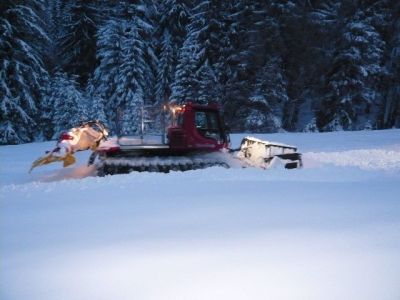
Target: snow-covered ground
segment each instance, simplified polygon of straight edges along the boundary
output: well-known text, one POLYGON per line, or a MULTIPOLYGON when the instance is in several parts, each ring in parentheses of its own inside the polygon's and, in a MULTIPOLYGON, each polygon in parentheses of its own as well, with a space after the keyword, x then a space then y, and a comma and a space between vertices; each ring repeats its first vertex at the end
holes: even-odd
MULTIPOLYGON (((0 285, 0 300, 108 299, 129 300, 204 299, 251 299, 400 300, 400 130, 381 131, 343 132, 316 134, 310 133, 254 135, 263 139, 296 145, 304 155, 304 168, 297 170, 274 169, 270 170, 213 168, 167 174, 137 173, 94 178, 92 168, 84 167, 89 153, 78 153, 78 165, 64 169, 57 163, 27 172, 33 160, 54 146, 53 142, 0 147, 0 256, 1 262, 0 285)), ((238 144, 243 135, 233 135, 233 146, 238 144)))

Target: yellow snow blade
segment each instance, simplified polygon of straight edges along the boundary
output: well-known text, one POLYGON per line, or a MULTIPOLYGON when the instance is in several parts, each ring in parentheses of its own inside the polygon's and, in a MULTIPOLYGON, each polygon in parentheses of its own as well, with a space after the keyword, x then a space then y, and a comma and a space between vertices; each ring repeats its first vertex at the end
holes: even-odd
POLYGON ((66 167, 73 164, 76 160, 74 156, 73 155, 68 153, 64 157, 56 156, 51 153, 49 153, 39 158, 33 162, 31 167, 29 171, 29 174, 35 168, 39 166, 49 164, 58 161, 63 161, 63 167, 66 167))
POLYGON ((63 162, 63 167, 68 167, 70 165, 74 164, 76 161, 75 157, 72 154, 68 153, 67 153, 65 157, 63 158, 64 164, 63 162))

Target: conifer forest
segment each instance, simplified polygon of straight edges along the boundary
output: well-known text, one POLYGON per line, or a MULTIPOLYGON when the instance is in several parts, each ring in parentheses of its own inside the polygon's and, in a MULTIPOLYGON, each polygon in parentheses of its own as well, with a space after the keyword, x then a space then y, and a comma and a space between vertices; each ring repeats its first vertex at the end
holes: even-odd
POLYGON ((400 127, 400 0, 239 0, 235 1, 201 0, 1 0, 0 5, 0 144, 15 144, 53 139, 63 130, 73 127, 86 120, 99 119, 105 123, 113 134, 120 125, 123 134, 133 134, 138 131, 142 106, 162 107, 166 103, 182 104, 186 102, 219 103, 231 132, 325 131, 379 129, 400 127))

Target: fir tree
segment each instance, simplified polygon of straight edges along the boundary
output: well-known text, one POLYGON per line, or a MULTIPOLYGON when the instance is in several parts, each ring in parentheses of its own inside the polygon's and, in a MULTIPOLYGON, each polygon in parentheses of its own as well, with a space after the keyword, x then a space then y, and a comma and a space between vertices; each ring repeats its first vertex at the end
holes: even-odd
POLYGON ((100 12, 101 6, 99 7, 100 2, 92 0, 68 0, 62 11, 62 24, 59 35, 58 46, 59 52, 58 56, 63 70, 70 74, 79 76, 79 81, 82 86, 86 84, 89 77, 95 66, 96 60, 96 42, 95 35, 101 19, 100 12))
MULTIPOLYGON (((188 27, 187 35, 179 55, 179 60, 175 75, 175 81, 173 85, 172 98, 175 102, 193 101, 197 101, 198 92, 197 89, 202 78, 196 77, 194 73, 201 74, 197 71, 207 62, 214 71, 217 77, 221 67, 220 58, 221 43, 224 41, 223 18, 225 12, 223 2, 211 0, 201 1, 194 9, 188 27)), ((213 86, 210 92, 214 97, 213 101, 217 102, 221 102, 222 95, 217 92, 221 90, 218 80, 218 84, 213 86)), ((209 80, 208 75, 204 80, 209 80)))
POLYGON ((86 94, 85 98, 87 99, 88 103, 88 115, 91 120, 98 120, 100 121, 108 127, 108 123, 107 118, 105 112, 105 106, 104 99, 100 97, 98 93, 97 94, 94 86, 92 82, 90 81, 86 89, 86 94))
POLYGON ((162 46, 160 56, 158 63, 158 70, 156 80, 156 86, 157 102, 159 103, 168 102, 171 92, 171 88, 173 80, 174 72, 174 66, 175 62, 174 51, 170 34, 166 31, 163 36, 162 42, 162 46))
POLYGON ((44 9, 42 0, 34 0, 29 2, 4 0, 0 4, 0 118, 0 144, 17 144, 31 141, 40 131, 36 122, 39 116, 38 106, 42 93, 42 83, 47 79, 47 72, 44 68, 43 57, 43 50, 49 40, 39 16, 44 9))
POLYGON ((143 93, 140 87, 138 85, 137 87, 128 89, 124 94, 125 98, 122 115, 121 122, 121 130, 120 135, 137 135, 141 133, 141 129, 142 111, 144 103, 143 97, 143 93))
POLYGON ((253 131, 264 132, 275 132, 282 128, 284 108, 288 101, 287 88, 287 82, 282 71, 282 61, 279 57, 275 57, 266 63, 259 73, 254 88, 254 92, 245 105, 251 112, 247 118, 245 128, 253 131))
POLYGON ((65 73, 57 72, 52 79, 50 85, 50 92, 46 101, 50 105, 52 106, 54 110, 51 116, 54 128, 54 133, 53 138, 57 138, 61 132, 73 127, 77 126, 83 122, 88 120, 88 106, 80 89, 77 80, 77 76, 71 76, 69 79, 65 73))
POLYGON ((125 35, 122 40, 122 46, 123 62, 120 67, 120 72, 118 80, 120 84, 116 90, 117 94, 113 96, 110 100, 114 102, 117 107, 122 107, 123 111, 123 121, 122 126, 123 134, 137 134, 140 130, 140 119, 141 113, 144 103, 144 90, 146 87, 145 75, 146 65, 144 59, 145 45, 139 33, 140 28, 139 19, 135 18, 132 21, 126 24, 125 35))
POLYGON ((232 129, 237 130, 243 130, 246 126, 248 113, 250 109, 247 110, 242 107, 248 104, 248 99, 253 96, 252 89, 257 71, 266 59, 265 41, 272 37, 272 32, 263 33, 264 28, 273 28, 270 23, 265 11, 261 4, 245 0, 232 3, 228 9, 228 13, 226 17, 224 30, 226 36, 222 45, 222 54, 219 59, 218 76, 219 80, 224 88, 222 100, 227 122, 230 123, 232 129))
POLYGON ((113 20, 106 23, 99 31, 98 46, 98 53, 99 65, 95 71, 95 75, 93 81, 97 95, 103 101, 109 125, 112 132, 116 132, 119 125, 123 125, 124 133, 134 134, 140 130, 138 121, 145 98, 145 91, 148 85, 145 74, 148 72, 148 64, 146 64, 145 57, 147 43, 143 39, 142 32, 147 30, 147 26, 143 26, 144 22, 135 15, 132 19, 118 22, 113 20), (123 124, 117 124, 121 122, 119 114, 123 115, 123 124))
POLYGON ((110 20, 103 25, 99 30, 97 44, 97 57, 99 64, 94 73, 93 79, 91 81, 88 90, 93 100, 97 102, 96 106, 103 107, 106 115, 106 118, 113 133, 116 129, 116 105, 115 101, 117 91, 117 87, 120 82, 120 68, 124 59, 122 49, 123 37, 125 33, 125 23, 119 22, 116 20, 110 20))
POLYGON ((132 26, 137 29, 137 37, 134 38, 140 41, 141 47, 142 55, 139 59, 143 69, 143 80, 141 84, 144 99, 149 99, 152 103, 154 98, 155 74, 157 67, 157 59, 154 50, 152 39, 154 28, 152 23, 154 12, 154 5, 151 4, 151 1, 140 0, 135 2, 127 1, 121 1, 118 6, 118 13, 119 19, 125 20, 129 23, 128 27, 132 26))
POLYGON ((197 57, 198 45, 196 44, 196 40, 193 40, 188 36, 180 50, 178 64, 176 70, 172 87, 171 101, 175 103, 183 103, 189 101, 195 101, 197 97, 196 91, 197 87, 195 74, 197 70, 198 61, 197 57))
POLYGON ((176 45, 182 45, 185 37, 186 31, 186 27, 189 22, 190 14, 189 9, 186 5, 184 0, 168 0, 159 2, 159 19, 157 33, 161 37, 166 31, 171 35, 172 43, 176 45))
POLYGON ((157 102, 161 103, 169 100, 172 92, 172 85, 178 61, 179 49, 182 47, 184 39, 186 35, 186 26, 189 21, 189 11, 183 0, 168 0, 160 2, 158 9, 159 13, 159 19, 157 28, 155 32, 155 36, 157 40, 156 45, 158 59, 156 83, 155 83, 157 102))
POLYGON ((198 88, 197 89, 197 102, 204 104, 215 102, 222 92, 218 89, 219 85, 218 80, 214 71, 207 60, 200 68, 196 74, 198 88))
POLYGON ((334 58, 332 69, 326 78, 327 96, 320 112, 318 122, 318 126, 324 130, 357 129, 362 129, 364 125, 368 121, 376 124, 376 117, 378 104, 377 102, 376 83, 383 74, 382 59, 384 43, 379 34, 372 26, 360 20, 351 22, 346 25, 340 40, 338 50, 334 58))
MULTIPOLYGON (((301 79, 297 81, 299 83, 296 94, 300 94, 299 100, 296 104, 296 109, 291 108, 292 104, 290 103, 286 106, 289 117, 284 118, 287 120, 296 119, 296 130, 311 131, 319 131, 316 121, 318 112, 321 108, 325 92, 323 78, 330 70, 332 66, 335 44, 340 35, 342 25, 339 13, 342 4, 337 1, 330 0, 314 3, 313 6, 305 11, 306 17, 306 39, 303 43, 305 49, 300 51, 309 53, 300 57, 295 57, 296 65, 300 62, 301 75, 298 75, 301 79)), ((293 95, 293 87, 291 90, 293 95)))

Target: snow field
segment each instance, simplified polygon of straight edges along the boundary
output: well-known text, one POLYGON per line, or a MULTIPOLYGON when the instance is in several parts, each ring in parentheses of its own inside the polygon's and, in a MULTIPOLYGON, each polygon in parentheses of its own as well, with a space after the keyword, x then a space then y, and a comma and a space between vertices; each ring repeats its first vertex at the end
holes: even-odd
MULTIPOLYGON (((323 134, 290 134, 256 135, 263 139, 296 145, 304 155, 304 169, 288 171, 278 168, 272 170, 215 168, 166 174, 140 173, 93 178, 93 170, 84 166, 88 153, 79 153, 79 166, 63 169, 56 164, 37 169, 30 175, 26 173, 32 161, 54 146, 53 142, 0 147, 1 167, 0 255, 1 259, 0 299, 260 299, 380 299, 396 300, 400 298, 400 170, 398 159, 400 148, 400 130, 345 132, 323 134)), ((243 135, 232 135, 233 144, 237 144, 243 135)))

